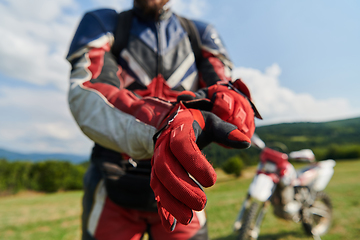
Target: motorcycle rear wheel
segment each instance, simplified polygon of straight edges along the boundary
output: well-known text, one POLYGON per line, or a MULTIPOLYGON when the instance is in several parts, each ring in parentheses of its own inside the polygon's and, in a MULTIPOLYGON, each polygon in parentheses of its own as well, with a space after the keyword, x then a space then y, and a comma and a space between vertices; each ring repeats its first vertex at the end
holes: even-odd
POLYGON ((332 205, 330 197, 326 193, 322 192, 318 192, 315 200, 313 204, 308 208, 303 209, 303 218, 302 222, 303 228, 306 234, 310 236, 320 236, 325 234, 329 229, 331 225, 332 219, 332 205))
POLYGON ((263 216, 261 216, 261 214, 263 207, 259 207, 259 203, 254 201, 246 211, 243 218, 243 224, 239 231, 239 234, 237 240, 256 240, 258 237, 260 230, 260 226, 263 216))

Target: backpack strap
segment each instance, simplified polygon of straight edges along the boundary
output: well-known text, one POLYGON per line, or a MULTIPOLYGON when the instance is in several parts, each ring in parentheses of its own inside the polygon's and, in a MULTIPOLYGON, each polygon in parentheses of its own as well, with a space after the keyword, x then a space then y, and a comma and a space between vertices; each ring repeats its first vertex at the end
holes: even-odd
POLYGON ((132 21, 133 13, 132 9, 129 10, 121 12, 118 16, 118 20, 116 29, 114 33, 114 42, 112 46, 111 52, 113 53, 115 57, 118 57, 121 51, 127 46, 130 34, 131 25, 132 21))
POLYGON ((176 15, 179 20, 181 25, 188 34, 188 35, 191 45, 193 51, 195 56, 195 59, 197 67, 202 57, 201 48, 201 42, 199 34, 197 29, 194 23, 190 20, 186 18, 176 15))

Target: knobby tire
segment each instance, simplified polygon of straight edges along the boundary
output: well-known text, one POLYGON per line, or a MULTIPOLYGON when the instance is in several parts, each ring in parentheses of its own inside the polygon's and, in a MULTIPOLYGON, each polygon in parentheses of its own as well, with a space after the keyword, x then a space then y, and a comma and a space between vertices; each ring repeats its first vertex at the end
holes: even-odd
POLYGON ((323 206, 327 210, 328 214, 327 216, 322 218, 317 216, 313 214, 307 217, 305 215, 303 218, 302 225, 305 232, 308 236, 316 235, 320 236, 325 234, 329 229, 332 221, 332 203, 330 198, 326 193, 322 192, 318 192, 314 203, 313 206, 314 206, 320 202, 323 206))
POLYGON ((256 238, 258 237, 254 238, 250 235, 250 233, 253 229, 259 212, 259 203, 255 202, 254 201, 248 209, 247 209, 243 218, 243 224, 240 230, 239 229, 239 234, 237 240, 247 240, 258 239, 256 238))

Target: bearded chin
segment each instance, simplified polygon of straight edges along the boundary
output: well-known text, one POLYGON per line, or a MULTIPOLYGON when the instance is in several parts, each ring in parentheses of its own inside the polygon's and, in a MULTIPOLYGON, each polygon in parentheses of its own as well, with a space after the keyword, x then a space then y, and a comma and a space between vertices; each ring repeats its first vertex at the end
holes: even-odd
POLYGON ((160 12, 160 10, 156 8, 147 8, 145 9, 144 10, 144 14, 150 18, 155 19, 157 17, 160 12))
POLYGON ((164 6, 170 1, 166 0, 163 0, 160 4, 156 4, 152 5, 153 4, 148 4, 146 0, 134 0, 134 5, 142 10, 144 14, 145 15, 150 18, 155 19, 160 15, 163 10, 164 6))

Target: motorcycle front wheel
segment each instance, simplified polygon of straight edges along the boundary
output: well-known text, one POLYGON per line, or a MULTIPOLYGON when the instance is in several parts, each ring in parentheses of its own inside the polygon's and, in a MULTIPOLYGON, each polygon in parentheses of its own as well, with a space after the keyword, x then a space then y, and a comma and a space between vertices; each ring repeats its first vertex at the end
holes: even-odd
POLYGON ((263 218, 265 214, 265 208, 263 204, 260 208, 260 204, 258 202, 253 202, 250 206, 246 211, 243 217, 242 226, 239 231, 239 234, 237 240, 255 240, 258 238, 260 231, 260 226, 263 218))
POLYGON ((303 217, 302 222, 303 227, 306 234, 312 236, 320 236, 325 234, 329 230, 332 220, 332 205, 330 197, 326 193, 322 192, 318 192, 315 199, 314 203, 308 208, 304 208, 302 213, 303 217))

